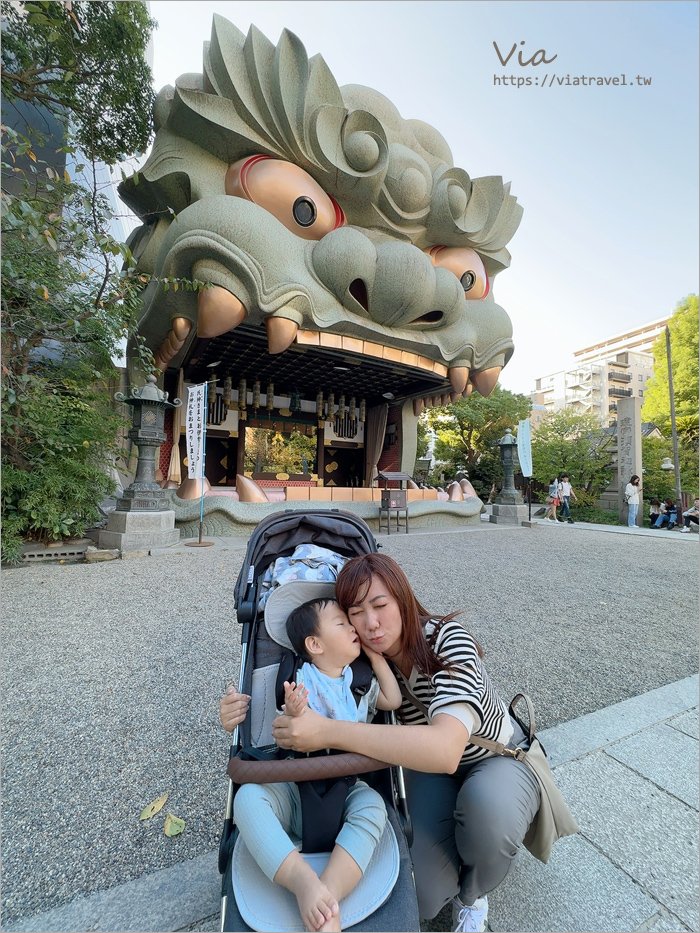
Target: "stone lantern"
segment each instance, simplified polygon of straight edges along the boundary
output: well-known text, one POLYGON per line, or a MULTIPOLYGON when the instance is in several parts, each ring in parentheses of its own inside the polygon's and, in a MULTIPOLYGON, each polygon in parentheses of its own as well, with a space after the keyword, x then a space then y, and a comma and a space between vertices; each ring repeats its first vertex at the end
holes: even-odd
POLYGON ((514 475, 516 460, 517 439, 513 435, 510 427, 496 445, 500 448, 500 458, 504 473, 504 479, 501 491, 495 498, 489 518, 489 522, 496 523, 518 525, 522 523, 528 524, 528 509, 525 505, 521 493, 514 487, 514 475))
POLYGON ((179 407, 183 402, 179 399, 169 402, 167 393, 156 388, 156 376, 148 375, 147 384, 139 388, 132 388, 130 397, 120 392, 115 395, 116 400, 132 407, 133 427, 128 431, 128 436, 138 448, 138 456, 136 474, 134 480, 119 500, 116 507, 117 511, 162 511, 168 509, 168 495, 155 480, 156 462, 156 453, 166 438, 164 427, 165 410, 179 407))
POLYGON ((156 547, 169 547, 180 540, 180 532, 174 528, 175 514, 169 507, 170 493, 160 487, 155 478, 157 451, 166 439, 164 428, 165 410, 179 407, 182 403, 180 399, 169 402, 167 393, 157 388, 155 375, 148 375, 146 386, 132 388, 129 397, 121 393, 115 393, 115 399, 132 407, 133 424, 127 435, 138 448, 137 470, 134 479, 117 503, 116 510, 109 515, 106 529, 100 532, 99 548, 117 548, 121 550, 149 550, 156 547))
POLYGON ((500 449, 500 458, 504 473, 504 479, 503 486, 500 492, 495 498, 496 503, 515 505, 523 504, 523 497, 514 485, 514 473, 516 457, 517 441, 509 427, 504 436, 497 442, 500 449))

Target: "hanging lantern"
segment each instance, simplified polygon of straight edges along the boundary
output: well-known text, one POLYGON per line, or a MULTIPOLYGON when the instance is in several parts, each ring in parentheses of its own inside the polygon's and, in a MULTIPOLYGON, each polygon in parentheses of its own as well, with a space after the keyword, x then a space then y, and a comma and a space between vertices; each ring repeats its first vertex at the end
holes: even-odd
POLYGON ((350 418, 354 420, 356 417, 356 400, 354 396, 350 398, 349 407, 349 414, 350 418))
POLYGON ((224 381, 223 392, 223 398, 225 405, 226 403, 227 408, 231 408, 232 394, 232 380, 230 376, 227 376, 224 381))
POLYGON ((267 387, 266 398, 266 407, 268 411, 272 411, 274 408, 274 383, 269 383, 267 387))
POLYGON ((339 398, 338 409, 338 417, 342 420, 345 416, 345 397, 342 393, 339 398))
POLYGON ((241 379, 239 383, 238 390, 238 402, 239 410, 246 408, 247 402, 247 384, 245 379, 241 379))
POLYGON ((318 391, 316 398, 316 413, 318 418, 322 420, 324 413, 324 402, 323 391, 318 391))
POLYGON ((257 410, 260 406, 260 398, 261 390, 260 381, 256 380, 253 387, 253 407, 257 410))
POLYGON ((360 403, 359 412, 359 421, 364 423, 366 419, 366 400, 363 398, 360 403))
POLYGON ((328 405, 327 416, 328 420, 333 420, 335 411, 335 400, 334 393, 330 393, 328 397, 328 405))

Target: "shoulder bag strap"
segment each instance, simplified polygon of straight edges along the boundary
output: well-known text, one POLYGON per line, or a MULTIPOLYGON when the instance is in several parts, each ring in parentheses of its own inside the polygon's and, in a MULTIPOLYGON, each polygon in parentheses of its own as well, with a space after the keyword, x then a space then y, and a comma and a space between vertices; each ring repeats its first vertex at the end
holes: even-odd
MULTIPOLYGON (((520 760, 524 758, 526 753, 524 749, 520 748, 511 749, 507 745, 470 734, 468 743, 485 749, 493 752, 496 754, 520 760)), ((400 690, 403 696, 423 714, 429 720, 429 712, 427 707, 419 700, 410 693, 401 680, 397 678, 400 690)), ((521 698, 525 698, 525 695, 519 694, 514 698, 512 706, 521 698)), ((529 711, 532 706, 531 702, 526 698, 529 704, 529 711)), ((532 716, 531 722, 534 722, 534 710, 532 716)))

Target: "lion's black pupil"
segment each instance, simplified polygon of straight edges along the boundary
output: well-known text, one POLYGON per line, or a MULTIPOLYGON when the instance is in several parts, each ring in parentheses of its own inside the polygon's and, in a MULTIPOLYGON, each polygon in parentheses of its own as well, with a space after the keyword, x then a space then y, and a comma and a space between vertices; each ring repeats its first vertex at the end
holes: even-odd
POLYGON ((295 201, 293 207, 293 215, 296 222, 303 227, 308 227, 312 225, 316 218, 316 208, 313 202, 309 198, 301 196, 295 201))
POLYGON ((476 279, 475 274, 471 271, 466 271, 462 276, 460 281, 465 292, 470 290, 474 286, 476 279))

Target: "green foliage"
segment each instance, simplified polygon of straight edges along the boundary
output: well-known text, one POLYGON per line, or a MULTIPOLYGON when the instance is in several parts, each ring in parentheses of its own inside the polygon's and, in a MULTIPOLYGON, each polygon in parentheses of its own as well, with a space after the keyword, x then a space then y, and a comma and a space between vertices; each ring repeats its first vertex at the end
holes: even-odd
POLYGON ((417 425, 417 450, 416 459, 426 458, 430 440, 425 422, 421 418, 417 425))
MULTIPOLYGON (((135 329, 140 293, 148 280, 135 274, 130 250, 110 235, 111 210, 98 189, 96 161, 111 161, 148 143, 152 97, 149 71, 142 57, 152 27, 142 3, 3 3, 2 89, 7 110, 22 100, 29 130, 27 136, 2 126, 2 518, 3 558, 17 558, 24 534, 46 542, 78 533, 98 518, 97 504, 113 489, 107 469, 119 454, 114 441, 123 422, 111 409, 108 382, 115 372, 112 360, 124 338, 135 329), (79 182, 36 156, 41 145, 73 154, 80 145, 87 182, 79 182), (45 141, 30 127, 43 124, 46 108, 72 128, 73 136, 45 141)), ((152 368, 151 354, 140 345, 136 350, 143 370, 152 368)))
POLYGON ((46 108, 62 121, 69 115, 77 145, 93 157, 110 165, 147 148, 151 135, 152 75, 145 59, 145 52, 155 22, 149 18, 145 4, 131 0, 116 2, 76 0, 71 4, 50 0, 43 2, 13 2, 2 0, 2 93, 6 107, 16 101, 46 108))
POLYGON ((602 509, 589 502, 586 495, 586 501, 571 502, 571 517, 577 522, 584 522, 596 524, 619 525, 618 513, 602 509))
POLYGON ((71 535, 82 534, 87 526, 99 518, 97 504, 113 490, 114 485, 105 472, 104 463, 120 454, 114 438, 123 421, 109 406, 109 399, 102 385, 90 385, 67 374, 65 366, 45 364, 42 374, 29 379, 20 398, 11 403, 7 397, 9 391, 3 386, 3 422, 2 547, 4 560, 12 559, 25 535, 46 543, 71 535))
POLYGON ((316 455, 316 438, 294 431, 289 435, 263 428, 247 428, 246 433, 245 460, 245 469, 254 473, 259 458, 263 472, 284 472, 296 474, 303 472, 302 456, 305 455, 310 470, 316 455))
MULTIPOLYGON (((664 438, 644 437, 642 441, 642 458, 644 474, 642 478, 644 499, 647 503, 655 498, 660 500, 669 497, 675 500, 675 475, 673 471, 661 470, 661 464, 665 458, 673 459, 673 447, 671 439, 664 438)), ((689 493, 693 496, 697 495, 699 483, 697 454, 690 447, 679 445, 679 451, 681 490, 689 493)))
POLYGON ((503 474, 500 462, 500 453, 496 443, 508 428, 514 429, 519 421, 528 417, 531 409, 531 402, 527 397, 509 392, 497 385, 489 397, 485 398, 475 393, 450 405, 428 410, 421 415, 421 422, 435 431, 437 438, 434 449, 434 455, 437 462, 433 472, 438 475, 444 473, 446 482, 454 478, 458 471, 466 472, 477 493, 485 499, 494 481, 499 485, 503 474))
POLYGON ((535 479, 547 486, 551 477, 558 477, 567 472, 577 497, 581 498, 584 492, 591 502, 595 501, 613 479, 613 457, 616 446, 615 437, 603 433, 596 417, 590 414, 579 414, 568 408, 548 414, 532 438, 533 475, 535 479))
MULTIPOLYGON (((669 322, 675 409, 679 441, 683 447, 691 449, 698 454, 698 401, 700 388, 699 365, 699 304, 697 295, 690 295, 679 303, 669 322)), ((647 384, 641 419, 657 425, 666 437, 671 437, 671 423, 667 352, 665 332, 656 339, 653 349, 654 359, 654 374, 647 384)))

